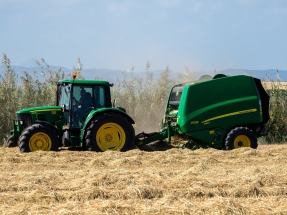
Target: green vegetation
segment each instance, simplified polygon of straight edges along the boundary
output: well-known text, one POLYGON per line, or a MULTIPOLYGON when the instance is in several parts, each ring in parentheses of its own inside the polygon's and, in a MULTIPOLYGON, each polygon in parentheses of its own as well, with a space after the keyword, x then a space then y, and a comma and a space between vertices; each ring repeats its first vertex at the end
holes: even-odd
MULTIPOLYGON (((146 78, 137 77, 136 73, 130 72, 125 72, 120 80, 116 83, 112 89, 112 97, 117 100, 117 105, 125 108, 130 116, 136 121, 135 128, 136 134, 143 131, 147 132, 158 131, 160 122, 163 117, 167 98, 170 90, 171 86, 177 83, 190 81, 194 79, 192 73, 186 68, 184 72, 178 77, 178 80, 171 80, 169 66, 163 71, 160 78, 154 81, 153 73, 149 71, 150 65, 148 61, 146 64, 146 78)), ((15 112, 21 109, 34 106, 50 105, 54 105, 55 99, 56 82, 60 79, 65 79, 71 77, 71 74, 66 74, 60 69, 56 71, 51 69, 44 59, 36 63, 40 67, 40 71, 43 81, 39 80, 38 74, 35 70, 32 75, 23 70, 23 75, 19 77, 11 67, 9 58, 3 53, 2 62, 4 69, 4 75, 0 77, 0 144, 2 146, 9 134, 10 130, 13 126, 12 121, 15 117, 15 112)), ((271 98, 270 107, 270 114, 271 118, 269 125, 276 119, 276 123, 272 126, 268 135, 262 142, 275 143, 285 142, 287 128, 286 123, 286 99, 287 93, 280 82, 271 81, 272 87, 270 91, 271 98)), ((78 72, 77 79, 84 79, 81 75, 82 64, 78 58, 78 67, 73 70, 78 72)))
POLYGON ((284 83, 279 80, 274 81, 269 77, 267 77, 268 81, 270 81, 266 84, 267 92, 269 93, 270 97, 270 104, 269 109, 270 107, 269 113, 271 118, 268 123, 268 127, 270 128, 268 134, 262 141, 262 142, 271 143, 282 143, 287 141, 287 91, 287 87, 284 83))

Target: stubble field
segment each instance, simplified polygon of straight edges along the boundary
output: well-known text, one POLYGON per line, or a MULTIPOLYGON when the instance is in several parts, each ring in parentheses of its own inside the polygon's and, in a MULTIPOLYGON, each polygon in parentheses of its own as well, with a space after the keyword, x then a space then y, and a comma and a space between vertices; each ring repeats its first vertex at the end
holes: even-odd
POLYGON ((169 147, 165 145, 156 144, 144 147, 142 150, 136 149, 123 153, 119 152, 106 152, 102 153, 62 150, 58 152, 37 152, 25 154, 21 154, 17 148, 0 148, 0 214, 155 214, 287 214, 287 145, 259 145, 257 150, 246 148, 229 151, 224 151, 212 149, 201 149, 194 151, 169 147))

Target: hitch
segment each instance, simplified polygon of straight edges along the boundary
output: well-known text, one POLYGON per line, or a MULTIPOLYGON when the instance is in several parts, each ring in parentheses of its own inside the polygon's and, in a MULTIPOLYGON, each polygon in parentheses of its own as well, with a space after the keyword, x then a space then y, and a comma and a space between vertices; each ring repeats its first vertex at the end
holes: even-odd
POLYGON ((159 132, 155 132, 149 133, 142 132, 136 135, 135 144, 137 146, 149 144, 149 143, 161 140, 167 138, 169 143, 171 142, 171 137, 175 134, 176 130, 175 127, 174 127, 170 125, 172 123, 168 122, 167 124, 167 128, 159 132))

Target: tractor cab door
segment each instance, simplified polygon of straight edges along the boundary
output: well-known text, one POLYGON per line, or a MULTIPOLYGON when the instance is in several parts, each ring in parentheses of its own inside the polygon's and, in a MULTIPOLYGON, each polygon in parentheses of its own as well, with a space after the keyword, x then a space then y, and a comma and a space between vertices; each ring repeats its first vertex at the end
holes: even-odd
POLYGON ((78 85, 74 85, 73 88, 71 97, 72 101, 72 113, 71 122, 72 128, 78 128, 82 127, 82 126, 90 112, 92 110, 106 106, 105 93, 105 87, 103 86, 96 86, 78 85))
POLYGON ((71 95, 72 103, 72 116, 71 118, 72 122, 71 124, 73 128, 80 128, 82 124, 85 120, 88 115, 93 108, 93 101, 92 97, 93 91, 93 87, 82 86, 74 85, 73 90, 72 97, 71 95))

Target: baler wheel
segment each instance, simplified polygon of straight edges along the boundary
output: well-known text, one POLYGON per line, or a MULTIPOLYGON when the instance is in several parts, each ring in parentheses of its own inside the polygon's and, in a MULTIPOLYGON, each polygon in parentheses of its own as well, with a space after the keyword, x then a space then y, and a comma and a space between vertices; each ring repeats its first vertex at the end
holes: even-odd
POLYGON ((8 137, 6 141, 6 146, 9 148, 16 147, 17 145, 17 141, 13 135, 12 135, 8 137))
POLYGON ((98 152, 111 150, 114 151, 125 151, 132 148, 135 142, 135 134, 134 129, 131 123, 123 116, 117 113, 107 112, 95 117, 91 122, 87 130, 85 138, 86 144, 86 148, 90 151, 98 151, 98 152))
POLYGON ((34 124, 25 129, 25 130, 21 135, 19 138, 19 146, 20 152, 31 152, 40 150, 43 151, 54 151, 58 150, 58 139, 54 131, 47 126, 40 124, 34 124))
POLYGON ((226 150, 230 150, 243 147, 250 147, 254 149, 256 149, 258 146, 256 135, 250 129, 246 127, 236 127, 229 132, 225 140, 225 146, 226 150))

